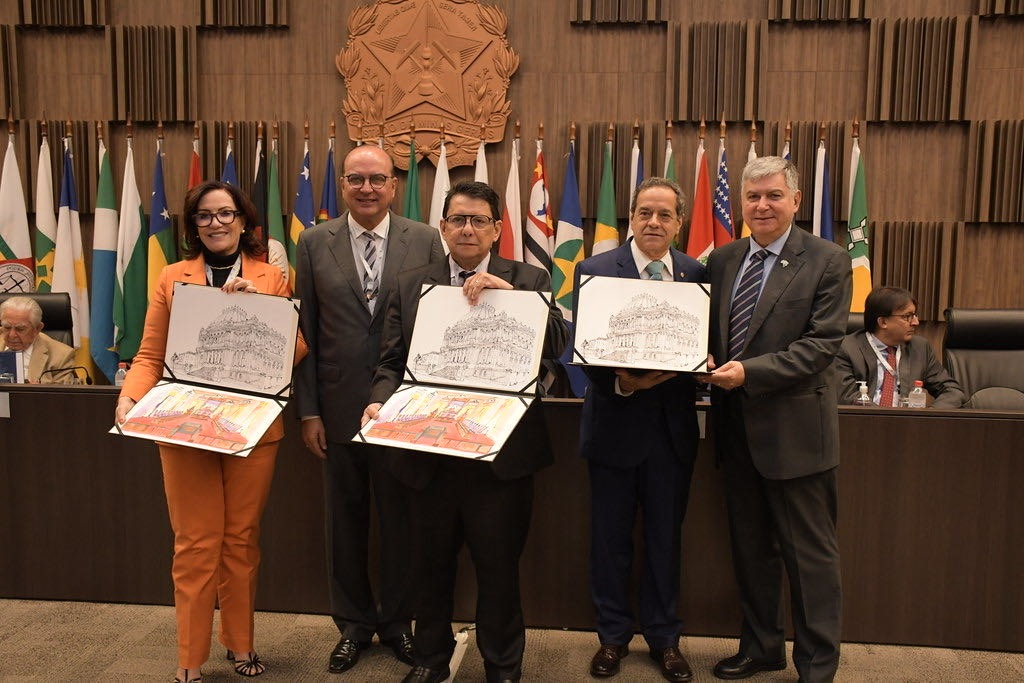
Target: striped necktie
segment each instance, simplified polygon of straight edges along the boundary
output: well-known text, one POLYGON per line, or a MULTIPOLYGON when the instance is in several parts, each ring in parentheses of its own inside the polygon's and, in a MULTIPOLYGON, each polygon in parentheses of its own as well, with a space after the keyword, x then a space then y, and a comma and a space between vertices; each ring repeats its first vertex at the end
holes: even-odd
POLYGON ((729 328, 728 360, 735 359, 744 348, 746 337, 753 311, 760 293, 764 270, 764 262, 769 254, 768 250, 762 249, 751 255, 750 260, 737 289, 732 305, 729 328))
POLYGON ((371 301, 377 296, 379 285, 376 273, 377 269, 376 263, 377 257, 376 240, 373 234, 365 230, 361 236, 365 242, 364 251, 365 270, 363 279, 364 293, 367 301, 371 301))
MULTIPOLYGON (((886 407, 890 407, 894 406, 895 390, 895 375, 886 368, 883 368, 883 380, 880 394, 879 405, 886 407)), ((891 369, 895 372, 897 369, 896 347, 891 346, 887 346, 885 351, 886 355, 886 361, 891 369)))

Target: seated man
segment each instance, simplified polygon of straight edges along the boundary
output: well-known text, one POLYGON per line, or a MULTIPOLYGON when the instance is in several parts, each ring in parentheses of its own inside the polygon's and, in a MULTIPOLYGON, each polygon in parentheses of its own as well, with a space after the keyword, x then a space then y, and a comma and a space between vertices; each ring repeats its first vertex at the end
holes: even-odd
MULTIPOLYGON (((470 549, 477 577, 476 641, 483 656, 486 681, 520 681, 526 635, 519 591, 519 563, 530 524, 533 494, 533 474, 553 462, 553 457, 539 400, 533 403, 493 462, 395 449, 391 454, 392 473, 412 489, 414 557, 418 581, 415 603, 415 666, 402 683, 438 683, 450 677, 449 662, 455 647, 451 626, 458 554, 463 543, 470 549)), ((482 289, 512 289, 551 292, 548 272, 527 263, 510 261, 490 252, 501 231, 499 196, 486 183, 464 181, 453 186, 443 202, 442 235, 450 250, 449 259, 398 274, 398 286, 389 299, 380 356, 363 422, 379 416, 379 408, 400 385, 406 364, 422 283, 461 287, 471 306, 478 303, 482 289)), ((557 358, 566 346, 568 331, 559 309, 552 301, 549 310, 543 354, 544 358, 557 358)))
POLYGON ((2 331, 0 338, 0 351, 22 351, 27 383, 58 384, 73 384, 76 377, 72 368, 75 364, 75 350, 70 347, 43 334, 42 311, 37 302, 29 297, 11 297, 0 304, 0 327, 2 331))
POLYGON ((917 303, 910 292, 904 288, 886 286, 874 289, 865 299, 864 330, 845 336, 834 363, 839 377, 840 403, 855 404, 859 394, 858 381, 866 381, 869 395, 874 404, 882 406, 898 406, 901 397, 906 397, 917 379, 923 381, 924 387, 934 398, 933 408, 960 408, 964 400, 963 390, 940 364, 927 340, 913 336, 919 323, 916 311, 917 303))

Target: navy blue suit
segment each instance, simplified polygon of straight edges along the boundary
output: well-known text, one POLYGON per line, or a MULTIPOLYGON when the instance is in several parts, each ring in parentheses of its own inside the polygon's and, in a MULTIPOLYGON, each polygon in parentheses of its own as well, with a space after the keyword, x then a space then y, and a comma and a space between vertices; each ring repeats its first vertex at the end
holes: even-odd
MULTIPOLYGON (((633 556, 633 529, 638 506, 643 509, 645 555, 640 590, 640 627, 650 647, 659 649, 676 646, 682 624, 676 613, 680 574, 681 530, 697 448, 698 429, 695 406, 695 382, 690 375, 680 375, 648 389, 624 397, 615 392, 615 372, 610 368, 586 366, 590 384, 585 397, 581 422, 581 454, 587 459, 591 486, 591 544, 590 567, 591 593, 597 615, 597 631, 602 645, 626 645, 632 638, 636 624, 631 605, 629 586, 633 556)), ((615 250, 586 259, 576 267, 575 286, 578 291, 581 276, 593 275, 640 279, 629 242, 615 250)), ((699 262, 672 248, 673 280, 703 283, 706 271, 699 262)))

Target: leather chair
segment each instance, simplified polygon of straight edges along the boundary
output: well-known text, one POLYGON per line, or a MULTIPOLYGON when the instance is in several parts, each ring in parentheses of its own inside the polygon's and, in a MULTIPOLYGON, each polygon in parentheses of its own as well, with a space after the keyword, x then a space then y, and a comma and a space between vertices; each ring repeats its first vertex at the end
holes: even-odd
POLYGON ((944 341, 944 361, 949 372, 959 383, 968 399, 963 407, 993 410, 1024 410, 1024 309, 950 309, 945 310, 946 326, 944 341))
POLYGON ((0 293, 0 303, 9 298, 16 296, 25 296, 34 299, 39 305, 42 311, 43 332, 50 337, 72 347, 73 343, 72 326, 73 328, 71 303, 69 294, 65 292, 57 293, 48 293, 30 292, 28 293, 0 293))
POLYGON ((864 320, 864 314, 861 312, 856 313, 852 312, 848 314, 848 319, 846 329, 846 333, 847 335, 855 333, 865 329, 864 320))

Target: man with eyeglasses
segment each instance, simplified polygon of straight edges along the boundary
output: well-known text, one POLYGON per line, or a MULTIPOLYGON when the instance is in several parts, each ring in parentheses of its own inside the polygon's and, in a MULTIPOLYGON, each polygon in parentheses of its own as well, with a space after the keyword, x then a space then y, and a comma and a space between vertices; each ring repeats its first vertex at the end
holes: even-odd
MULTIPOLYGON (((534 473, 554 462, 539 399, 532 404, 501 451, 492 463, 393 449, 392 471, 412 489, 413 524, 417 541, 415 563, 417 568, 415 666, 402 683, 437 683, 449 677, 449 661, 456 646, 451 629, 457 559, 463 541, 468 546, 476 569, 477 587, 476 640, 483 657, 486 681, 516 681, 521 679, 525 632, 519 589, 519 561, 530 525, 534 473)), ((526 290, 551 293, 549 273, 530 264, 510 261, 490 252, 501 231, 499 196, 490 186, 479 182, 463 182, 452 187, 445 199, 441 228, 450 252, 448 260, 402 273, 389 303, 381 356, 363 422, 379 417, 379 407, 400 387, 423 283, 461 287, 471 306, 477 304, 483 289, 526 290)), ((567 342, 568 331, 560 311, 551 300, 542 357, 558 359, 567 342)))
POLYGON ((965 398, 960 386, 939 363, 928 340, 915 336, 918 325, 917 302, 910 291, 899 287, 885 286, 871 290, 865 301, 864 330, 846 336, 834 363, 840 380, 840 399, 842 403, 855 404, 859 395, 858 380, 867 382, 868 394, 874 404, 882 406, 898 406, 914 386, 915 380, 922 380, 925 390, 934 398, 932 408, 960 408, 965 398))
POLYGON ((10 297, 0 304, 0 351, 14 351, 22 353, 26 380, 30 383, 55 384, 71 384, 75 382, 75 373, 71 369, 75 364, 75 350, 43 333, 42 311, 38 303, 30 297, 10 297))
POLYGON ((340 190, 348 209, 342 216, 301 232, 296 257, 296 291, 301 300, 300 324, 310 352, 295 372, 297 407, 302 420, 302 438, 307 448, 323 461, 325 501, 327 569, 332 617, 341 634, 327 664, 330 673, 341 673, 353 667, 375 634, 405 663, 412 663, 413 649, 411 633, 413 575, 411 571, 408 490, 387 470, 380 446, 351 443, 368 400, 372 375, 378 360, 387 299, 394 290, 398 273, 445 259, 438 230, 390 212, 397 185, 391 157, 377 146, 367 145, 354 148, 344 159, 340 190), (368 567, 371 488, 380 524, 380 578, 376 596, 372 590, 368 567))

